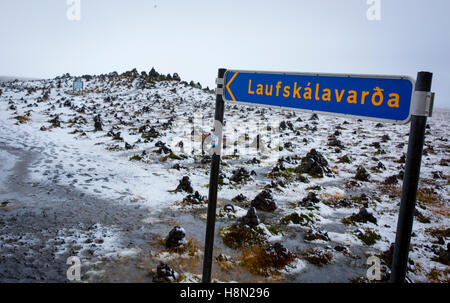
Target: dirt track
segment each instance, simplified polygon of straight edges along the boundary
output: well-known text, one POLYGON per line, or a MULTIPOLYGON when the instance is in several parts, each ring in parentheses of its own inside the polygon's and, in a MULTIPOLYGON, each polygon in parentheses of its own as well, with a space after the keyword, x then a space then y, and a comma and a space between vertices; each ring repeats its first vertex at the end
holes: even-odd
POLYGON ((146 213, 133 206, 122 205, 90 196, 68 187, 55 184, 43 184, 30 182, 28 175, 32 161, 39 157, 41 151, 32 147, 17 148, 6 145, 5 142, 0 142, 0 151, 14 156, 17 160, 10 172, 5 172, 6 161, 0 161, 0 171, 8 176, 0 186, 0 202, 7 201, 6 206, 0 207, 0 282, 67 282, 66 272, 70 265, 66 264, 67 257, 75 255, 80 256, 82 263, 82 273, 89 270, 89 262, 96 262, 100 256, 96 251, 102 249, 101 244, 109 235, 105 233, 99 238, 98 233, 113 228, 119 236, 119 247, 138 247, 145 244, 151 236, 149 232, 140 221, 146 213), (81 246, 63 241, 58 233, 64 229, 64 236, 68 236, 75 229, 89 238, 89 245, 81 246), (101 228, 97 228, 100 222, 101 228))

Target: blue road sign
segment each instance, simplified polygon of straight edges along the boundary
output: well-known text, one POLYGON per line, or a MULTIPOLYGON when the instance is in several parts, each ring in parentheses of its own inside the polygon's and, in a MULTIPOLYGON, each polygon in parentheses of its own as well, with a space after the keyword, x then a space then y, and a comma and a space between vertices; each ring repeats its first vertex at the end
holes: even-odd
POLYGON ((75 81, 73 84, 73 89, 76 90, 83 90, 83 82, 81 81, 75 81))
POLYGON ((411 115, 411 105, 415 81, 405 76, 382 76, 360 75, 328 74, 309 74, 274 72, 263 72, 228 70, 225 75, 223 98, 229 102, 244 103, 248 105, 259 105, 277 107, 347 116, 354 116, 368 119, 392 122, 400 124, 409 122, 411 115))

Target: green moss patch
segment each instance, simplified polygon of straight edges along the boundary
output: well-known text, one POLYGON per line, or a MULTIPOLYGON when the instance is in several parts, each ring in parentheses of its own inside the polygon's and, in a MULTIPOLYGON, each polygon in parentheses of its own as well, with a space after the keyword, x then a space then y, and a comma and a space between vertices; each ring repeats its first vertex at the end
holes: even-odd
POLYGON ((377 233, 374 231, 367 229, 363 232, 355 232, 355 235, 365 244, 369 246, 373 245, 379 240, 381 240, 381 236, 377 233))
POLYGON ((319 249, 315 248, 317 249, 309 249, 305 250, 301 253, 304 259, 310 263, 321 267, 324 265, 331 263, 333 256, 332 252, 319 249))
POLYGON ((248 269, 251 273, 266 276, 275 275, 279 274, 278 270, 284 269, 287 265, 294 261, 296 257, 296 255, 286 249, 279 244, 275 244, 275 245, 267 247, 263 246, 256 246, 250 249, 246 249, 243 254, 242 261, 241 265, 248 269))
POLYGON ((141 161, 142 159, 143 158, 139 155, 135 155, 133 156, 128 160, 133 161, 141 161))
POLYGON ((280 223, 284 225, 288 225, 290 223, 306 226, 313 222, 314 222, 314 216, 312 213, 308 214, 299 214, 295 212, 280 218, 280 223))
POLYGON ((221 236, 224 243, 227 246, 234 249, 246 247, 251 247, 255 245, 260 245, 264 243, 265 239, 262 234, 246 226, 237 224, 228 227, 222 228, 219 232, 219 236, 221 236))

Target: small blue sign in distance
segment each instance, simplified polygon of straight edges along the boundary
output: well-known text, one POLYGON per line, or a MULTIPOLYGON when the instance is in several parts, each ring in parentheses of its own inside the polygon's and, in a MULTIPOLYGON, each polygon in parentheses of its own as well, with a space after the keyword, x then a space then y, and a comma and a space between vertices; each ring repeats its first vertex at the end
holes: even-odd
POLYGON ((75 90, 82 90, 83 88, 83 82, 79 81, 75 81, 73 84, 74 91, 75 90))
POLYGON ((230 70, 226 72, 223 97, 228 102, 244 103, 248 105, 258 105, 287 108, 314 112, 357 117, 401 124, 409 122, 414 85, 414 80, 405 76, 382 76, 360 75, 326 74, 265 72, 230 70))

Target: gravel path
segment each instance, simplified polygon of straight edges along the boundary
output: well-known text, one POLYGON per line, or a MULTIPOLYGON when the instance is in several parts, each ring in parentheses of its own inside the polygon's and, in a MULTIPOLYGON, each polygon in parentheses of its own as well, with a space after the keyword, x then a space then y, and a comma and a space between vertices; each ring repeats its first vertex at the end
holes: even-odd
POLYGON ((0 282, 67 282, 66 272, 70 265, 66 265, 67 258, 74 255, 80 257, 82 264, 82 272, 86 272, 93 263, 97 262, 107 253, 113 253, 130 247, 137 248, 145 245, 151 236, 150 231, 140 220, 145 217, 145 212, 140 207, 120 204, 90 196, 68 187, 50 183, 44 184, 31 182, 29 178, 30 164, 40 158, 41 149, 24 146, 23 148, 11 147, 0 141, 0 152, 9 154, 8 160, 16 158, 16 162, 12 164, 4 159, 0 163, 0 170, 5 177, 0 185, 0 202, 4 202, 0 208, 0 282))

